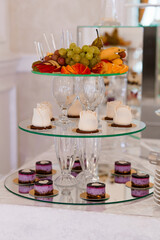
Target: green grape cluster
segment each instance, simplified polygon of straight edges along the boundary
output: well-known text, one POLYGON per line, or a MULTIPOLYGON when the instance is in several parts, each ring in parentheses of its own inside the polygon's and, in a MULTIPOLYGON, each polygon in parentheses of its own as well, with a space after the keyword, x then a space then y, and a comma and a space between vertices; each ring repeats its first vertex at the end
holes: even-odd
POLYGON ((69 48, 68 49, 62 48, 59 51, 60 56, 64 58, 67 65, 73 65, 76 63, 81 63, 84 65, 89 67, 90 68, 94 67, 100 60, 100 52, 99 48, 95 46, 91 46, 85 45, 81 48, 76 45, 75 43, 71 43, 69 48))

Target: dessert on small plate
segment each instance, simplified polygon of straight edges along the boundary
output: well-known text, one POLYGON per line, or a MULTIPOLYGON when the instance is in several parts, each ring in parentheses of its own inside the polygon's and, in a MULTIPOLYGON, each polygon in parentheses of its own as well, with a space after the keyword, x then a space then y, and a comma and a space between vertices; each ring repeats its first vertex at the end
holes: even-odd
POLYGON ((116 107, 114 111, 113 123, 110 125, 113 127, 128 128, 132 127, 132 117, 131 108, 129 106, 123 105, 119 105, 121 106, 116 107))
POLYGON ((18 178, 13 179, 13 182, 16 184, 21 185, 19 184, 24 185, 29 185, 34 184, 36 176, 35 171, 31 169, 22 169, 18 171, 18 178))
POLYGON ((97 133, 99 132, 98 127, 98 121, 96 112, 95 112, 88 110, 86 111, 81 111, 80 114, 80 119, 78 124, 78 128, 76 130, 77 133, 89 134, 90 133, 97 133))
POLYGON ((107 194, 106 193, 105 188, 105 184, 100 182, 92 182, 94 183, 89 183, 87 184, 87 188, 86 192, 80 194, 80 197, 85 200, 90 201, 102 201, 102 200, 104 201, 108 199, 109 199, 110 196, 107 194))
POLYGON ((38 196, 42 197, 45 196, 43 197, 49 196, 53 196, 58 195, 58 191, 53 188, 53 181, 51 180, 43 179, 45 180, 40 180, 36 181, 34 185, 34 189, 33 189, 28 193, 33 196, 38 196))
POLYGON ((115 174, 122 174, 123 175, 132 173, 131 172, 131 163, 127 161, 116 161, 115 164, 115 174))
POLYGON ((48 108, 43 105, 40 105, 33 109, 32 125, 30 127, 31 129, 40 130, 46 129, 50 129, 52 128, 50 116, 48 109, 48 108))
POLYGON ((82 110, 82 106, 79 100, 77 100, 79 99, 75 100, 68 110, 67 116, 70 118, 79 118, 80 117, 80 113, 83 109, 82 110))
POLYGON ((36 171, 36 175, 44 177, 45 176, 47 177, 48 176, 56 174, 56 170, 52 169, 52 162, 48 160, 40 160, 42 161, 37 161, 35 165, 36 171))
POLYGON ((104 120, 113 120, 115 110, 118 106, 122 105, 122 102, 117 100, 113 101, 107 102, 106 117, 104 117, 104 120))
POLYGON ((120 175, 124 176, 127 175, 131 175, 132 173, 136 173, 136 170, 132 169, 131 168, 131 163, 129 161, 119 160, 121 161, 116 161, 114 165, 114 170, 111 170, 111 174, 119 176, 120 175))
POLYGON ((50 116, 50 120, 52 121, 56 120, 55 119, 53 116, 52 106, 50 102, 46 101, 39 103, 37 103, 37 107, 40 107, 38 108, 42 107, 47 108, 49 116, 50 116))
POLYGON ((149 188, 148 189, 153 187, 153 182, 152 184, 149 180, 149 176, 150 178, 149 174, 143 173, 133 173, 131 177, 131 181, 127 182, 126 185, 128 187, 132 189, 145 189, 149 188))

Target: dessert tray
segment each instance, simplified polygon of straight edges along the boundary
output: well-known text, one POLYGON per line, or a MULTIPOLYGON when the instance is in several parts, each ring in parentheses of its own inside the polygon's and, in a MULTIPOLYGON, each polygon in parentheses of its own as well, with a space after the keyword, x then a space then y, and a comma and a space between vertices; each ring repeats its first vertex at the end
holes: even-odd
MULTIPOLYGON (((108 166, 106 172, 105 176, 102 176, 104 181, 106 185, 106 193, 110 196, 106 200, 90 201, 85 200, 80 197, 80 196, 84 191, 84 189, 81 189, 77 187, 62 189, 64 188, 59 188, 59 193, 57 196, 51 197, 48 196, 44 197, 33 196, 29 194, 29 191, 34 187, 30 185, 28 186, 19 186, 15 184, 14 184, 13 180, 18 177, 18 173, 16 172, 11 175, 7 177, 4 183, 5 188, 10 192, 20 197, 32 200, 34 201, 47 202, 55 204, 79 205, 93 205, 110 204, 121 203, 138 200, 150 196, 153 192, 153 188, 149 189, 146 189, 145 196, 139 197, 133 197, 132 194, 132 189, 125 186, 125 184, 115 183, 115 176, 114 176, 110 173, 110 169, 114 166, 108 166), (20 193, 20 187, 27 188, 28 188, 28 194, 24 190, 25 194, 20 193)), ((152 176, 150 176, 150 181, 152 184, 154 180, 152 176)), ((53 177, 53 183, 58 174, 57 172, 56 177, 54 174, 53 177)), ((138 189, 139 193, 144 190, 138 189)), ((100 182, 101 180, 101 175, 100 177, 100 182)), ((123 176, 119 176, 120 178, 123 176)))
MULTIPOLYGON (((59 137, 78 138, 95 138, 110 137, 126 135, 134 134, 139 132, 143 131, 146 127, 145 123, 141 121, 135 120, 132 121, 133 127, 128 128, 124 128, 112 127, 106 122, 108 121, 100 120, 99 128, 99 132, 94 134, 81 134, 76 132, 75 129, 77 127, 69 127, 63 128, 56 126, 55 128, 44 130, 34 130, 29 127, 31 124, 31 120, 25 120, 21 122, 20 121, 19 127, 20 129, 29 133, 47 136, 55 137, 59 137)), ((54 121, 52 124, 54 125, 54 121)))

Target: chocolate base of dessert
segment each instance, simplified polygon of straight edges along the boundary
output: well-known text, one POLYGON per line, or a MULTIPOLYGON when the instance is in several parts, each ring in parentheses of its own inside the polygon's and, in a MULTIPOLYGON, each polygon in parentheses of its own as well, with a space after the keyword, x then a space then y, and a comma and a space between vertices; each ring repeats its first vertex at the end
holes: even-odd
POLYGON ((72 171, 80 171, 78 172, 82 171, 82 170, 81 166, 76 167, 72 168, 72 171))
POLYGON ((105 118, 104 116, 104 120, 113 120, 113 118, 110 118, 106 116, 105 118))
POLYGON ((36 174, 44 174, 42 175, 47 174, 52 174, 52 171, 47 172, 47 171, 40 170, 36 170, 36 174))
POLYGON ((36 130, 42 130, 47 129, 51 129, 52 128, 51 124, 50 126, 42 127, 37 127, 33 125, 31 125, 30 128, 36 130))
POLYGON ((105 198, 105 194, 99 195, 92 195, 87 193, 87 197, 90 199, 100 199, 105 198))
POLYGON ((52 191, 48 191, 48 192, 44 194, 42 193, 40 193, 35 190, 34 193, 34 195, 38 196, 42 196, 53 195, 53 189, 52 191))
POLYGON ((127 175, 131 174, 131 171, 122 171, 124 172, 115 171, 115 174, 123 175, 127 175))
POLYGON ((79 115, 75 116, 71 115, 67 115, 68 118, 80 118, 80 116, 79 115))
POLYGON ((53 117, 52 116, 51 121, 55 121, 55 118, 53 117))
POLYGON ((145 188, 149 187, 149 184, 139 185, 137 185, 132 182, 131 185, 132 187, 141 188, 145 188))
POLYGON ((113 123, 110 125, 113 127, 118 127, 123 128, 121 127, 128 128, 132 127, 132 124, 126 125, 121 125, 113 123))
POLYGON ((86 134, 93 133, 98 133, 100 131, 98 129, 93 131, 86 131, 80 130, 78 127, 76 130, 77 133, 82 133, 86 134))
POLYGON ((22 181, 18 180, 18 183, 23 184, 33 184, 35 182, 33 181, 22 181))

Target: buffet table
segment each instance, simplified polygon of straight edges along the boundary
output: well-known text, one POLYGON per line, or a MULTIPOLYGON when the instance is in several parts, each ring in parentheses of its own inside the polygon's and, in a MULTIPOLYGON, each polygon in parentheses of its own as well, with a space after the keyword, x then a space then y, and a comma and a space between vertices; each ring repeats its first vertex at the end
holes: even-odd
MULTIPOLYGON (((134 239, 139 240, 160 239, 160 233, 159 229, 160 219, 160 207, 153 202, 153 196, 132 202, 106 205, 90 205, 83 206, 65 205, 61 205, 35 201, 22 198, 12 194, 5 189, 4 184, 4 177, 0 183, 0 210, 1 214, 0 223, 0 239, 6 240, 29 239, 33 239, 35 238, 48 240, 53 239, 68 239, 72 240, 89 239, 113 239, 117 240, 121 239, 125 240, 134 239)), ((154 174, 155 166, 151 165, 145 158, 145 155, 141 158, 127 152, 126 155, 128 158, 136 163, 136 167, 146 169, 150 174, 154 174)), ((33 161, 26 164, 23 167, 33 166, 35 162, 41 159, 50 159, 58 169, 54 149, 52 146, 48 151, 36 157, 33 161)), ((141 140, 141 145, 151 150, 151 148, 156 149, 160 146, 160 140, 146 139, 141 140)), ((107 154, 108 157, 112 157, 116 156, 116 151, 110 150, 107 154)))

